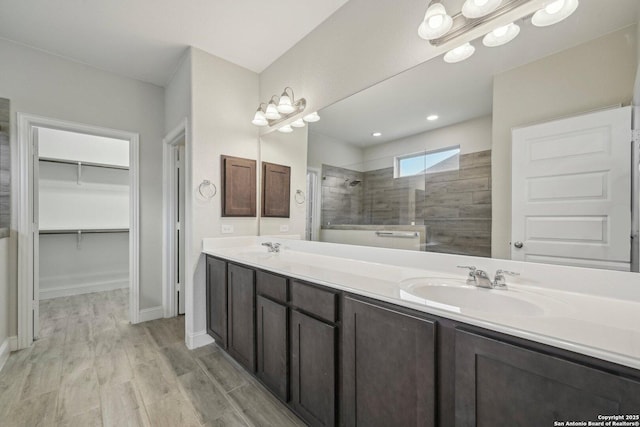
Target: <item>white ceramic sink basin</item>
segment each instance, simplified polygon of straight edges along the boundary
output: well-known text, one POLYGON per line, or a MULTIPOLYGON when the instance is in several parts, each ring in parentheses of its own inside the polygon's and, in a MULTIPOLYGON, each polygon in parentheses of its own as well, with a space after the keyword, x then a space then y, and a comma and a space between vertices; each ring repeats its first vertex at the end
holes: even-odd
POLYGON ((402 281, 400 294, 403 299, 452 311, 461 312, 490 312, 498 315, 515 316, 541 316, 545 314, 545 310, 537 295, 511 289, 507 290, 497 290, 481 288, 467 285, 465 280, 445 278, 416 278, 402 281))

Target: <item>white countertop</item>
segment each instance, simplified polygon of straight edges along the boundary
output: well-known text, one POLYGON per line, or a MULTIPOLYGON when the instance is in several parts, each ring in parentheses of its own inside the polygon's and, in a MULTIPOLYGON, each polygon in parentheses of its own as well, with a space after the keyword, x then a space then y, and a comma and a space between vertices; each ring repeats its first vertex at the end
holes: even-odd
MULTIPOLYGON (((204 253, 272 272, 410 308, 424 312, 591 356, 634 368, 640 370, 640 301, 626 298, 610 298, 605 296, 513 283, 507 278, 509 290, 472 289, 465 303, 449 299, 446 303, 417 296, 411 290, 416 278, 429 278, 443 283, 464 284, 465 272, 454 274, 434 270, 367 261, 298 250, 285 246, 281 253, 269 254, 265 248, 246 238, 229 245, 222 239, 204 239, 203 246, 204 253), (492 303, 495 299, 497 308, 489 310, 481 301, 492 303)), ((389 259, 393 261, 393 251, 389 259)))

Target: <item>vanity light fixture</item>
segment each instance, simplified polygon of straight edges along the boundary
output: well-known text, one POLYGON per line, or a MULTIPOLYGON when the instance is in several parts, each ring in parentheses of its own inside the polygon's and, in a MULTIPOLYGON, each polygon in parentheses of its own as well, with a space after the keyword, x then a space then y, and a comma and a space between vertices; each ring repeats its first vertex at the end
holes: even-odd
POLYGON ((447 52, 444 56, 444 61, 448 63, 455 63, 460 62, 467 59, 473 55, 475 51, 475 47, 468 42, 460 46, 447 52))
POLYGON ((555 24, 569 17, 577 8, 579 4, 579 0, 555 0, 546 5, 546 7, 537 11, 532 18, 532 24, 538 27, 543 27, 555 24))
POLYGON ((423 20, 418 29, 418 33, 420 37, 426 40, 431 40, 436 39, 444 35, 452 28, 453 22, 452 17, 448 15, 444 6, 442 3, 432 3, 427 9, 423 20))
POLYGON ((438 115, 434 114, 427 116, 426 120, 427 119, 429 121, 434 121, 438 119, 439 117, 438 115))
POLYGON ((289 125, 285 125, 277 129, 279 132, 284 133, 289 133, 293 132, 293 128, 289 125))
MULTIPOLYGON (((481 26, 489 25, 493 21, 532 1, 530 0, 465 0, 459 13, 452 15, 448 15, 443 4, 444 0, 430 0, 424 18, 418 27, 418 33, 421 38, 428 40, 431 45, 437 47, 445 44, 449 44, 481 26)), ((575 11, 579 4, 579 0, 549 0, 544 3, 545 7, 534 13, 531 19, 533 25, 540 27, 552 25, 565 19, 575 11)), ((520 32, 520 27, 513 22, 499 27, 494 25, 492 30, 483 37, 483 44, 488 47, 494 47, 504 45, 517 37, 520 32)), ((449 63, 459 62, 472 56, 476 48, 467 42, 447 52, 444 56, 444 60, 449 63)), ((525 15, 514 18, 518 19, 529 16, 529 10, 525 15)))
POLYGON ((375 132, 371 134, 373 135, 371 136, 378 137, 379 137, 383 134, 380 132, 375 132))
POLYGON ((311 123, 316 122, 320 120, 320 117, 317 112, 313 112, 303 117, 303 120, 309 123, 311 123))
POLYGON ((300 119, 298 119, 293 122, 289 125, 295 128, 301 128, 305 126, 305 124, 304 120, 300 119))
POLYGON ((473 19, 482 17, 492 12, 498 8, 502 2, 502 0, 466 0, 462 7, 461 13, 467 18, 473 19))
MULTIPOLYGON (((296 115, 303 113, 306 107, 306 100, 302 98, 296 100, 292 87, 285 87, 281 96, 273 95, 267 104, 261 102, 255 113, 252 124, 260 127, 265 126, 275 126, 282 122, 291 118, 296 115)), ((304 127, 304 123, 301 118, 285 126, 282 126, 283 132, 288 133, 294 130, 290 127, 304 127)), ((316 121, 320 119, 318 116, 316 121)))
POLYGON ((503 26, 497 28, 492 31, 484 36, 483 40, 483 44, 488 47, 495 47, 503 45, 515 39, 520 32, 520 27, 514 23, 510 23, 510 24, 503 26))

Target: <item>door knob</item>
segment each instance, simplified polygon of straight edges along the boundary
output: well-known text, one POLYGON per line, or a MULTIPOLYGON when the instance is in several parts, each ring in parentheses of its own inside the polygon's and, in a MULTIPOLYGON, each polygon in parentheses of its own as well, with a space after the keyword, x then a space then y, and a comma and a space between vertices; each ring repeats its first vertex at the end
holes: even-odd
POLYGON ((515 241, 517 242, 514 242, 514 246, 519 249, 523 247, 523 242, 519 241, 515 241))

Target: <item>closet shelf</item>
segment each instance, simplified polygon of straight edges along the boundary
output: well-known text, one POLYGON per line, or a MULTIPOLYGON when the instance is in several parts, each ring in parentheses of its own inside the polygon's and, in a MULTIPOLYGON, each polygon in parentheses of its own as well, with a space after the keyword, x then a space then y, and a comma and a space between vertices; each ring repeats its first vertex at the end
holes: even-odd
POLYGON ((124 166, 91 162, 77 161, 61 159, 44 157, 39 157, 39 161, 55 163, 67 164, 72 165, 78 165, 103 168, 123 170, 129 170, 129 166, 124 166))
POLYGON ((118 233, 129 232, 129 228, 106 228, 104 229, 59 229, 39 230, 39 234, 79 234, 102 233, 118 233))

